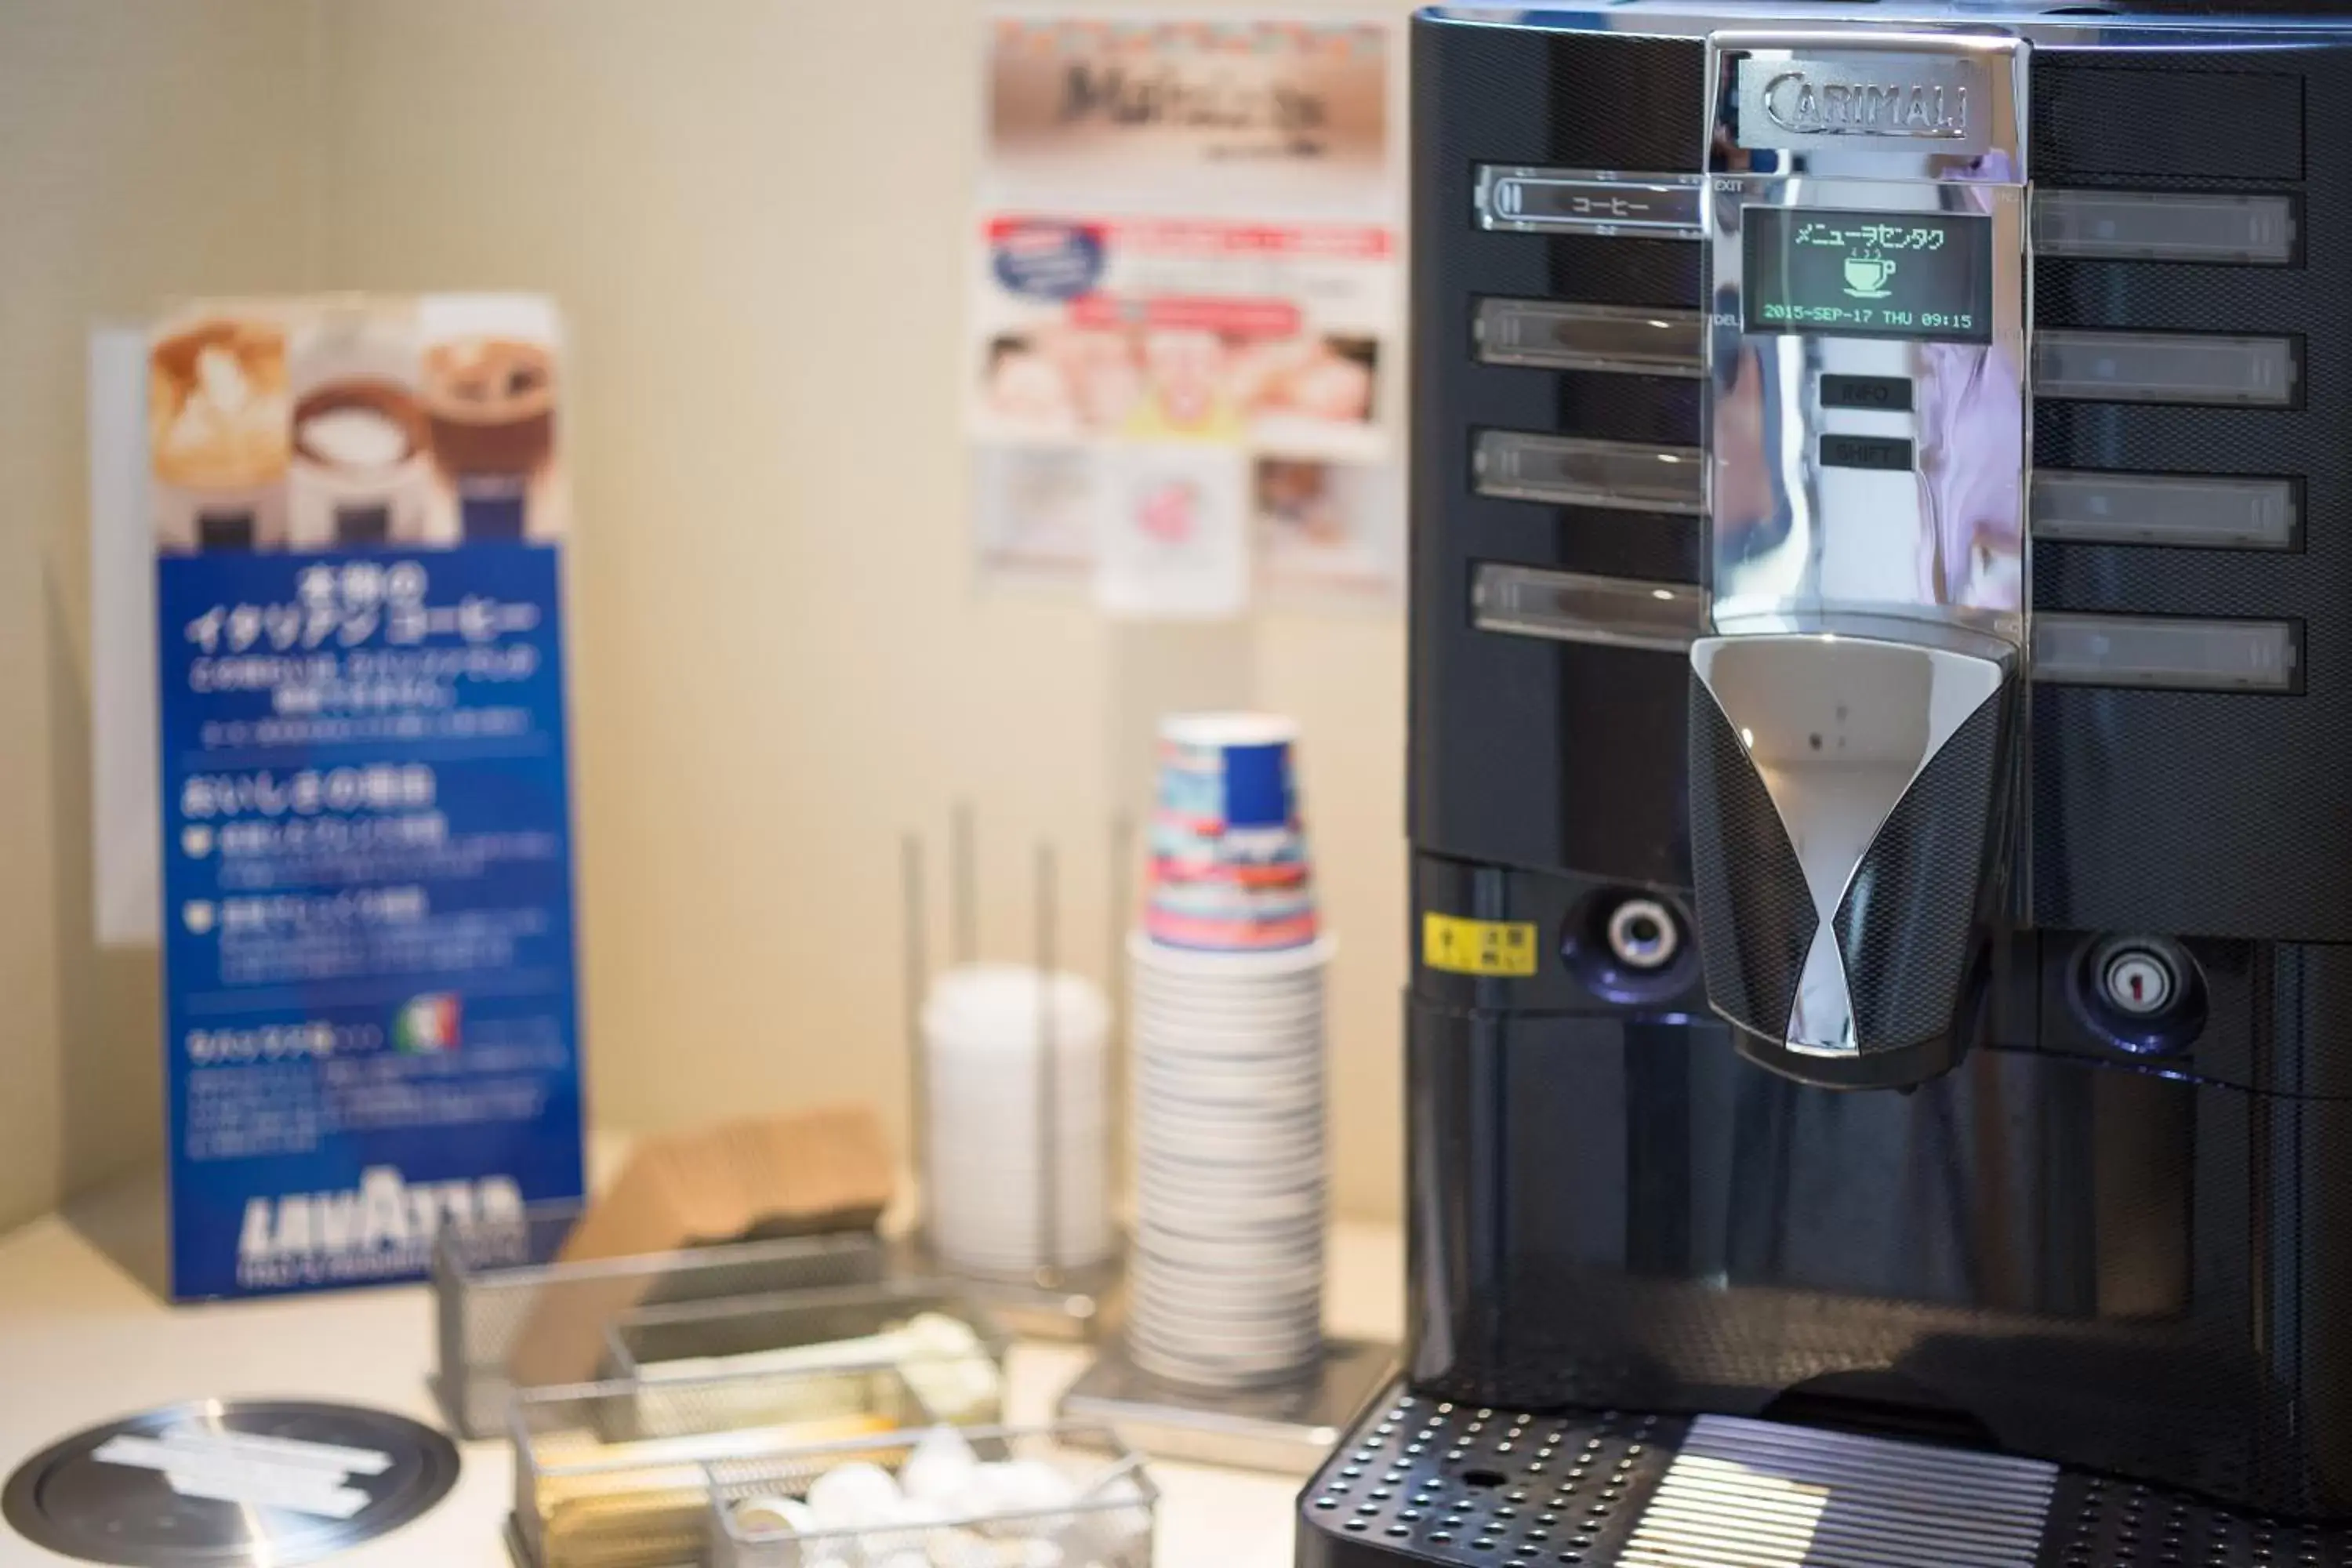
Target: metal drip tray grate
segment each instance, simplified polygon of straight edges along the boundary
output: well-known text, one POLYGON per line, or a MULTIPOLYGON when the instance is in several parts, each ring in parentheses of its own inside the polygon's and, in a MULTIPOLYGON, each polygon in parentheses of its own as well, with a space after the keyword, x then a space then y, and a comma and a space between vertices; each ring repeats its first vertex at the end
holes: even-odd
POLYGON ((1310 1527, 1438 1563, 1596 1564, 1614 1562, 1671 1460, 1686 1425, 1677 1417, 1611 1413, 1561 1417, 1535 1416, 1402 1394, 1381 1405, 1340 1448, 1302 1500, 1310 1527))
POLYGON ((2062 1473, 2040 1568, 2352 1568, 2352 1528, 2303 1525, 2217 1507, 2158 1488, 2080 1473, 2062 1473))
POLYGON ((1610 1412, 1542 1415, 1443 1401, 1396 1390, 1372 1405, 1301 1496, 1298 1568, 1366 1568, 1381 1563, 1597 1568, 2352 1568, 2352 1528, 2301 1525, 2216 1507, 2159 1488, 2064 1470, 2034 1461, 1732 1418, 1610 1412))
POLYGON ((1740 1418, 1705 1416, 1696 1418, 1621 1559, 1630 1568, 1761 1568, 1780 1564, 1883 1563, 1893 1568, 2033 1568, 2058 1471, 2047 1463, 1740 1418))

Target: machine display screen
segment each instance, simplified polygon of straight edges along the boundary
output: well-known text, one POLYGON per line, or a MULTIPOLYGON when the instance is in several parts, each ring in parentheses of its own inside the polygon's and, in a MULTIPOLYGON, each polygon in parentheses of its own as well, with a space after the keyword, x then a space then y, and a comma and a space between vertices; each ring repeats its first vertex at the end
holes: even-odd
POLYGON ((1747 331, 1972 342, 1990 342, 1993 279, 1991 219, 1989 216, 1930 211, 1858 211, 1749 205, 1743 212, 1745 322, 1747 331))

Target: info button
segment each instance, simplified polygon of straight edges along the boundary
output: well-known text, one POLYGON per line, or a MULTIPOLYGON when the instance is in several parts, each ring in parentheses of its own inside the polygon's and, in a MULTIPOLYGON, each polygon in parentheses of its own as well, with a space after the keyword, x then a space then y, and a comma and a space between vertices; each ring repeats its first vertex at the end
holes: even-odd
POLYGON ((1913 388, 1911 381, 1906 377, 1825 373, 1820 377, 1820 404, 1822 408, 1906 413, 1913 409, 1913 388))

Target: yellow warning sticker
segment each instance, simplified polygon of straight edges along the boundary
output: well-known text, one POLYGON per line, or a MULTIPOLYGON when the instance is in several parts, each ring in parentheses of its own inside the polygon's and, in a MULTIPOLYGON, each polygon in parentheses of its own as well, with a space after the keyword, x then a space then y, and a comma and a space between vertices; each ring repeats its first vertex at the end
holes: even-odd
POLYGON ((1423 921, 1423 963, 1430 969, 1478 976, 1527 977, 1536 973, 1538 966, 1537 926, 1531 922, 1490 921, 1428 912, 1423 921))

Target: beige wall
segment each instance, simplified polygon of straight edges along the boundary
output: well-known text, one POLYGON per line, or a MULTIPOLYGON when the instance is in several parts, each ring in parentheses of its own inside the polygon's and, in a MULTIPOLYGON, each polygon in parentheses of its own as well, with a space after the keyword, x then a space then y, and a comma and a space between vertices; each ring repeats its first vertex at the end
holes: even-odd
POLYGON ((157 1155, 161 1109, 152 953, 100 955, 90 939, 88 587, 83 409, 87 331, 100 318, 137 316, 167 290, 306 287, 316 237, 306 134, 313 16, 297 0, 0 0, 0 1226, 47 1207, 58 1194, 157 1155))
MULTIPOLYGON (((975 157, 977 0, 823 5, 796 0, 334 0, 310 10, 247 4, 224 33, 273 42, 289 80, 203 152, 155 125, 110 132, 117 157, 72 165, 99 193, 51 199, 136 211, 149 173, 202 162, 241 205, 207 216, 206 269, 180 272, 167 252, 124 276, 129 302, 163 287, 539 288, 564 303, 576 340, 575 748, 593 1114, 635 1128, 826 1096, 902 1100, 898 838, 925 834, 937 891, 950 803, 970 798, 982 827, 985 946, 1004 957, 1029 951, 1033 847, 1059 844, 1064 951, 1098 973, 1108 960, 1108 825, 1139 799, 1149 717, 1165 704, 1255 700, 1303 721, 1305 784, 1341 952, 1333 1039, 1338 1200, 1350 1211, 1393 1214, 1398 1186, 1398 993, 1403 978, 1402 634, 1396 616, 1278 617, 1206 635, 1110 627, 1071 599, 977 592, 968 566, 959 425, 966 231, 975 157), (311 216, 317 264, 242 242, 257 228, 302 233, 311 216), (291 113, 309 113, 309 163, 278 142, 291 113), (271 171, 257 189, 224 175, 232 150, 271 171)), ((54 981, 60 951, 88 943, 77 809, 81 767, 73 671, 0 695, 0 714, 41 740, 0 784, 0 887, 28 859, 47 889, 34 932, 0 941, 1 976, 42 997, 25 1055, 55 1079, 61 1038, 128 1065, 144 1096, 101 1164, 152 1136, 152 983, 97 1005, 87 963, 54 981)), ((30 642, 12 668, 56 668, 77 656, 43 626, 79 620, 79 578, 26 587, 12 567, 79 560, 79 447, 70 410, 38 447, 46 518, 30 542, 0 531, 0 638, 30 642)), ((74 370, 83 302, 62 286, 89 235, 43 233, 47 374, 0 370, 13 399, 74 370)), ((132 52, 131 26, 61 22, 77 0, 47 0, 32 13, 88 47, 132 52)), ((55 1156, 16 1176, 0 1140, 0 1215, 46 1196, 55 1156)), ((0 32, 0 87, 27 71, 0 32)), ((18 177, 13 136, 0 143, 0 181, 18 177)), ((27 462, 9 420, 0 455, 27 462)), ((142 41, 139 60, 172 58, 168 44, 142 41)))

